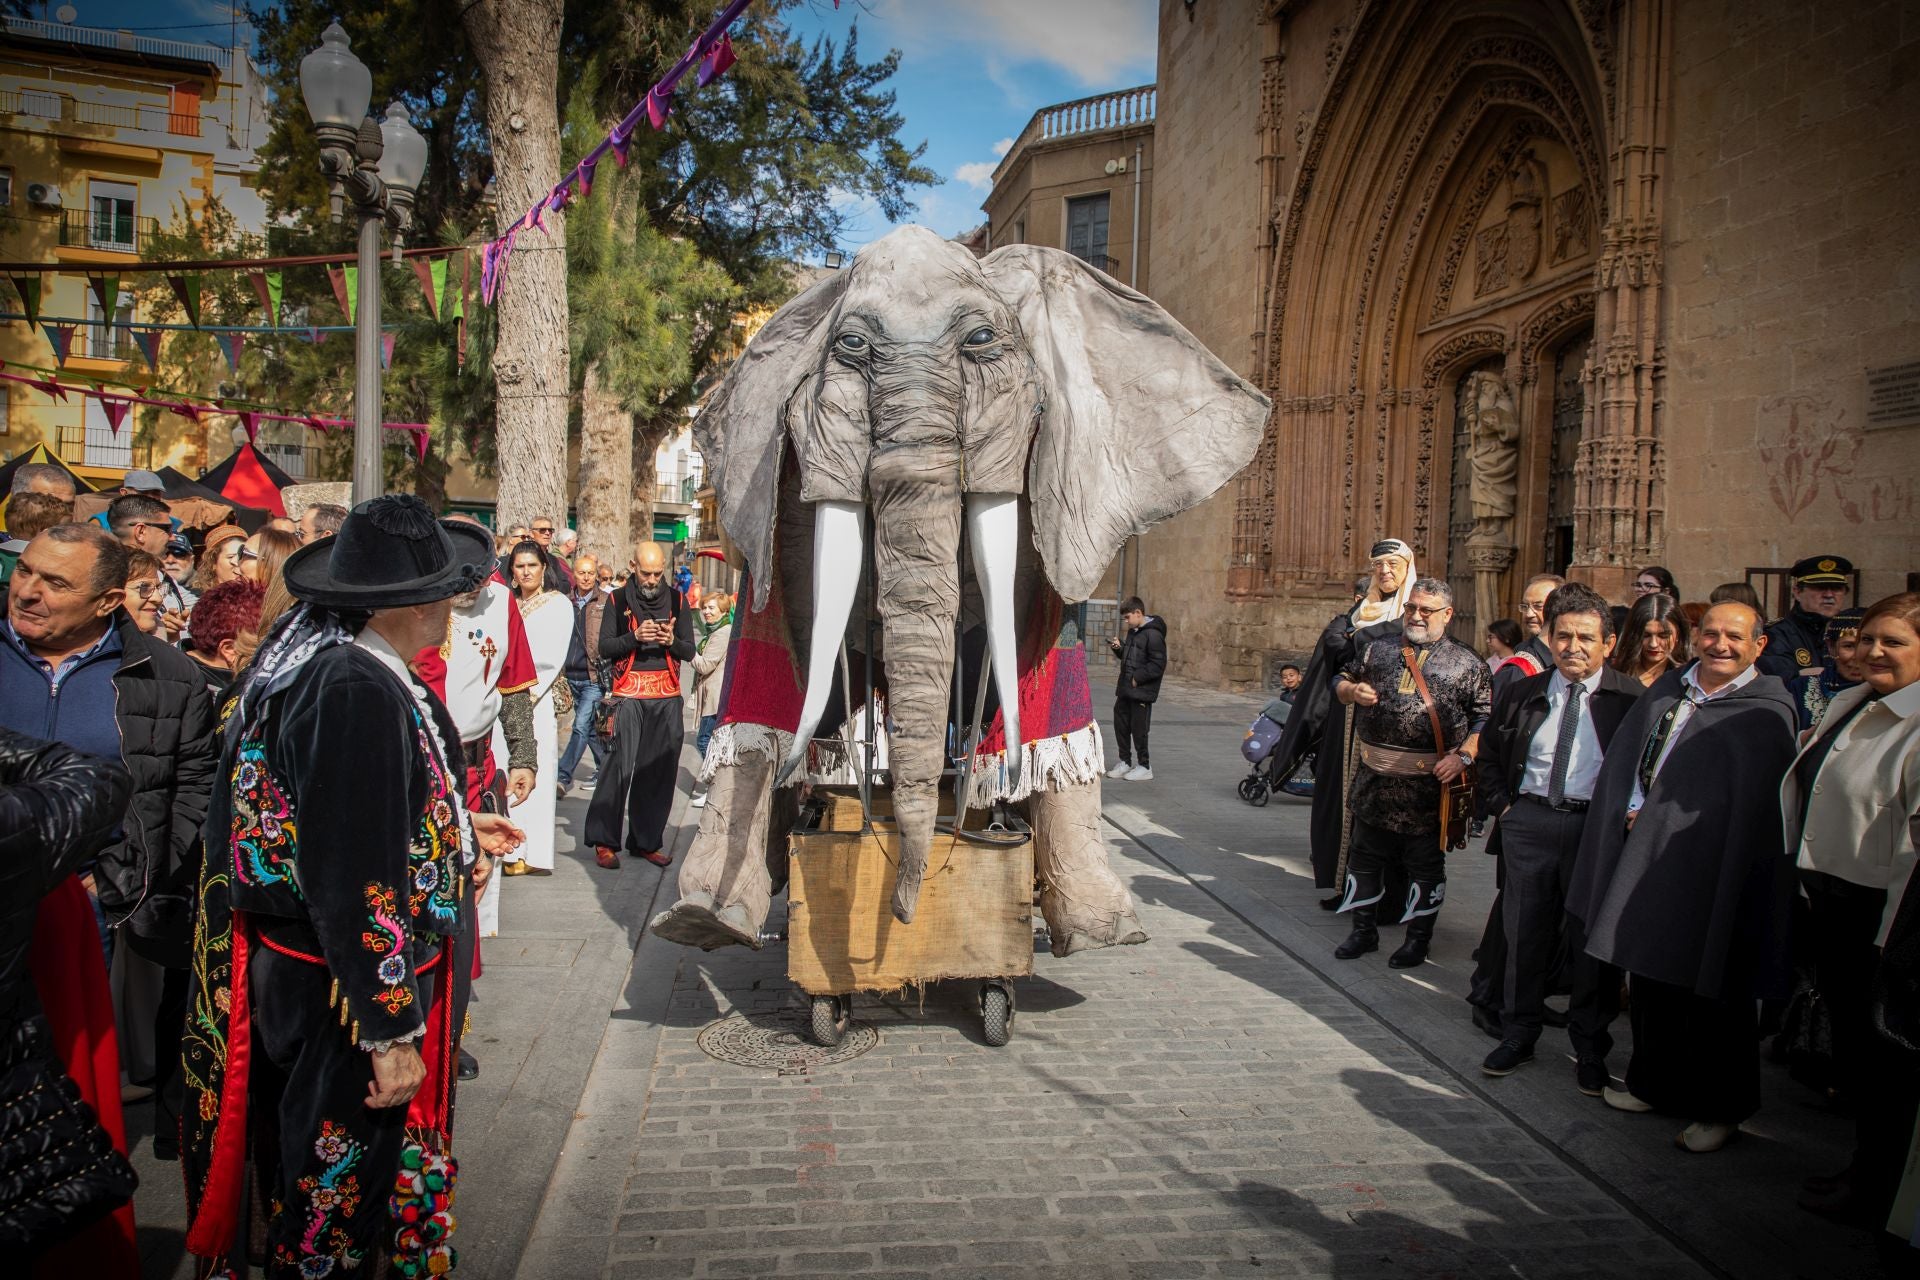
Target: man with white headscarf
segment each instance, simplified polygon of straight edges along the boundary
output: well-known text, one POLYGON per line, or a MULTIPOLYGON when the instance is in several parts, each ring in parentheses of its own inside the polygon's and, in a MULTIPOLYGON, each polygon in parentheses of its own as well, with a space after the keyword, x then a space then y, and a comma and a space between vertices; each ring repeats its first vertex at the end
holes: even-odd
MULTIPOLYGON (((1371 546, 1366 593, 1350 610, 1332 617, 1316 646, 1278 750, 1282 776, 1312 756, 1315 785, 1310 830, 1311 858, 1317 889, 1337 890, 1344 884, 1351 825, 1346 793, 1356 758, 1350 711, 1331 697, 1332 682, 1348 659, 1371 640, 1399 635, 1401 616, 1417 575, 1413 549, 1402 540, 1388 538, 1371 546)), ((1340 903, 1340 892, 1321 902, 1330 911, 1340 903)))

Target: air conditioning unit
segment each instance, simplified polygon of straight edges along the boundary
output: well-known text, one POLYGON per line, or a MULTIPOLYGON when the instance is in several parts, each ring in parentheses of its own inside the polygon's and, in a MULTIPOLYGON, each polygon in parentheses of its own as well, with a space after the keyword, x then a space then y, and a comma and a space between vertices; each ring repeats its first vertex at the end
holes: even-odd
POLYGON ((26 198, 29 204, 43 208, 58 209, 62 207, 62 196, 57 186, 47 183, 28 183, 25 188, 26 198))

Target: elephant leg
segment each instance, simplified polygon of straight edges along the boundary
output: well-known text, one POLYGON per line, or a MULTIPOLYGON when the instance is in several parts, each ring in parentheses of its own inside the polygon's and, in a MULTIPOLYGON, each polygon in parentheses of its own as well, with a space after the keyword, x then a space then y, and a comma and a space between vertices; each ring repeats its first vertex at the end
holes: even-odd
POLYGON ((1109 865, 1107 848, 1100 832, 1101 787, 1098 780, 1030 794, 1029 801, 1041 911, 1050 931, 1052 955, 1063 957, 1088 949, 1147 942, 1148 936, 1136 916, 1130 893, 1109 865))
POLYGON ((764 753, 742 754, 737 763, 721 765, 714 771, 699 829, 683 861, 678 880, 680 900, 652 920, 651 931, 667 940, 708 950, 729 945, 744 945, 757 950, 763 945, 761 937, 773 892, 771 842, 778 841, 783 857, 790 822, 774 823, 775 808, 791 809, 791 803, 776 805, 772 782, 778 764, 764 753))

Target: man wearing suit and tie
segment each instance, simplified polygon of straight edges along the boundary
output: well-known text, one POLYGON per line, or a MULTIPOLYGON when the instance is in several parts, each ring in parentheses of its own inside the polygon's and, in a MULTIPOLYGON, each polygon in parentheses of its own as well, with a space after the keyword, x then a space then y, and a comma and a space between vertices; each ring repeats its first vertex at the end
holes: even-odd
POLYGON ((1500 924, 1505 936, 1505 970, 1501 984, 1501 1042, 1482 1063, 1486 1075, 1505 1076, 1532 1059, 1557 961, 1567 956, 1574 993, 1568 1027, 1578 1061, 1576 1079, 1581 1091, 1599 1097, 1608 1079, 1605 1060, 1612 1043, 1606 1027, 1616 1009, 1619 977, 1606 978, 1599 963, 1584 955, 1577 922, 1565 916, 1566 896, 1601 761, 1616 730, 1642 691, 1638 681, 1622 675, 1606 663, 1616 641, 1608 602, 1584 584, 1558 586, 1547 599, 1540 635, 1550 652, 1554 668, 1507 685, 1497 693, 1481 741, 1479 791, 1485 812, 1498 818, 1488 849, 1504 858, 1500 924))

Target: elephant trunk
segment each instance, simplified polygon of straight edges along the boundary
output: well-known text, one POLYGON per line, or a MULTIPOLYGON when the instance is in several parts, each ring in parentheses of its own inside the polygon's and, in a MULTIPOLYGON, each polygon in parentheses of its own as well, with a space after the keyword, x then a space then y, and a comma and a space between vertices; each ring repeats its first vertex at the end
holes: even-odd
POLYGON ((902 923, 912 922, 928 857, 938 810, 956 621, 960 605, 959 550, 962 513, 957 460, 926 448, 897 448, 877 451, 869 468, 869 491, 875 526, 876 605, 883 625, 890 722, 890 762, 900 845, 893 912, 902 923))

